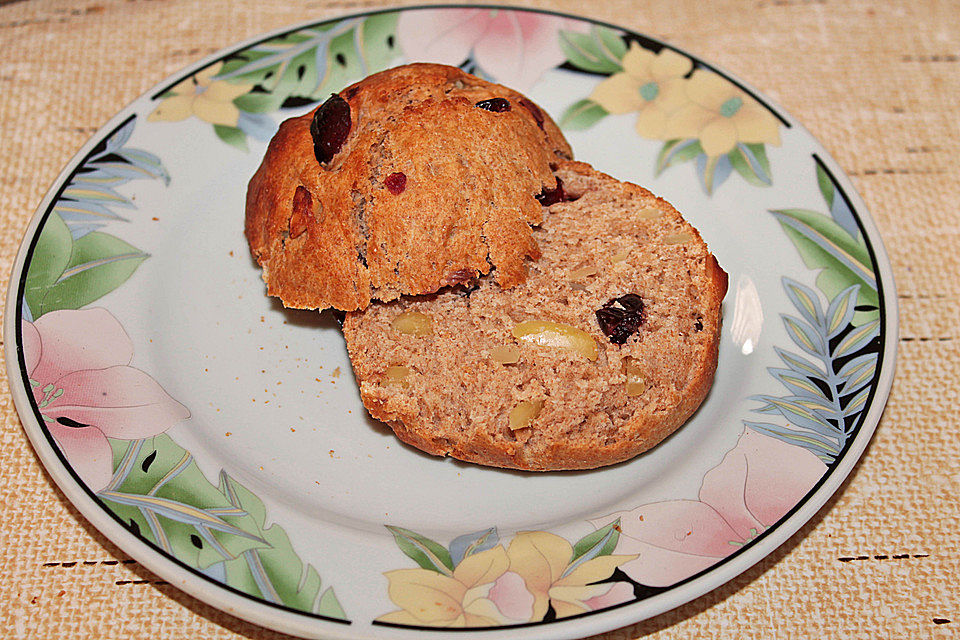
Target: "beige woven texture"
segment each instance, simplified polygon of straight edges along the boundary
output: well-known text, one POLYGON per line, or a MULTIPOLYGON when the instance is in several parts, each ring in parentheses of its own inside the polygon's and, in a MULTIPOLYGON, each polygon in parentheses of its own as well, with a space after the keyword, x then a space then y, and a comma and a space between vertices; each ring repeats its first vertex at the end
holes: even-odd
MULTIPOLYGON (((876 638, 883 637, 940 638, 960 636, 960 504, 960 439, 956 425, 960 404, 960 168, 960 2, 780 0, 705 3, 700 0, 609 0, 592 6, 579 0, 550 0, 535 5, 614 22, 669 41, 733 72, 764 91, 813 132, 850 176, 875 218, 893 265, 901 312, 898 372, 886 410, 871 446, 835 497, 780 549, 737 579, 680 608, 598 638, 876 638)), ((168 74, 236 41, 291 23, 382 6, 377 2, 318 0, 309 2, 88 0, 84 2, 25 1, 0 4, 0 271, 8 275, 28 220, 60 170, 94 131, 117 111, 168 74)), ((92 528, 52 485, 28 443, 0 371, 0 443, 0 636, 64 640, 130 638, 261 639, 286 637, 230 617, 176 590, 139 566, 92 528)))

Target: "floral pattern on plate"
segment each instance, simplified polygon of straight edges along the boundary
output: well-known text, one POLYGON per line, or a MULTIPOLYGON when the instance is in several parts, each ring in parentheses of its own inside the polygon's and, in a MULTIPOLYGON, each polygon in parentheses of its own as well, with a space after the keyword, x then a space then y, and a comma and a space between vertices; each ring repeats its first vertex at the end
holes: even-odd
POLYGON ((424 10, 401 13, 397 26, 397 36, 400 47, 408 60, 460 66, 469 72, 523 92, 535 84, 545 72, 565 62, 566 56, 561 45, 563 33, 577 33, 587 30, 584 22, 554 15, 486 8, 451 8, 438 10, 424 10))
MULTIPOLYGON (((786 144, 787 121, 741 85, 692 57, 637 34, 552 13, 484 7, 444 7, 379 12, 295 28, 227 52, 134 105, 129 116, 99 141, 68 176, 27 244, 16 300, 21 359, 18 383, 32 412, 21 410, 26 430, 50 443, 62 466, 110 516, 163 558, 264 605, 313 615, 310 621, 347 622, 346 608, 311 563, 311 549, 274 519, 281 501, 249 490, 222 466, 216 472, 175 439, 176 429, 220 429, 197 420, 200 398, 174 398, 157 380, 163 376, 133 367, 136 332, 127 333, 112 292, 140 285, 134 277, 151 256, 136 247, 144 237, 129 232, 141 203, 127 193, 133 181, 178 189, 162 159, 166 149, 129 146, 134 130, 161 131, 166 142, 195 124, 212 131, 231 155, 269 139, 280 121, 367 74, 412 60, 445 62, 525 91, 540 91, 546 78, 571 73, 580 88, 566 103, 549 105, 567 133, 580 132, 624 120, 636 134, 637 161, 654 180, 689 162, 696 168, 697 194, 708 202, 732 175, 729 187, 774 191, 775 162, 767 152, 786 144)), ((814 153, 811 184, 797 187, 820 195, 816 206, 771 199, 757 213, 773 220, 787 253, 793 247, 802 267, 783 271, 779 283, 785 303, 775 308, 745 279, 745 305, 777 310, 785 333, 762 375, 773 384, 748 399, 755 404, 721 427, 737 438, 734 446, 693 475, 698 491, 649 499, 625 498, 615 511, 566 524, 587 532, 582 535, 494 526, 471 534, 442 536, 446 545, 410 529, 387 524, 386 550, 332 581, 366 588, 348 596, 370 608, 350 615, 354 622, 392 629, 526 627, 560 624, 635 604, 689 582, 760 544, 842 464, 865 425, 884 362, 885 301, 874 247, 842 186, 814 153)), ((318 634, 331 629, 290 624, 283 629, 318 634)), ((755 347, 760 328, 747 329, 755 347)), ((586 625, 583 634, 610 628, 586 625)))
POLYGON ((356 79, 388 67, 397 54, 395 39, 397 13, 388 12, 315 25, 270 38, 230 55, 171 87, 161 94, 161 101, 149 118, 156 121, 178 121, 192 115, 212 124, 215 133, 223 141, 243 151, 248 150, 247 137, 268 141, 277 127, 269 114, 284 108, 294 108, 319 102, 331 92, 345 86, 350 79, 356 79))
POLYGON ((23 354, 35 400, 47 427, 71 465, 91 490, 99 491, 109 484, 113 471, 112 454, 108 438, 130 440, 151 437, 164 432, 174 423, 189 418, 189 411, 171 397, 146 373, 129 365, 133 355, 132 344, 117 319, 101 307, 81 310, 59 310, 45 314, 34 322, 23 321, 23 354))
POLYGON ((734 171, 754 186, 768 186, 773 180, 765 145, 780 146, 780 121, 770 110, 728 79, 713 71, 696 65, 693 59, 664 46, 655 51, 627 38, 620 31, 596 25, 589 34, 563 34, 569 65, 581 70, 610 76, 597 85, 591 94, 570 106, 561 119, 561 127, 577 129, 588 128, 606 116, 637 113, 635 128, 640 137, 665 141, 656 161, 656 175, 679 163, 695 161, 702 185, 708 196, 734 171))
POLYGON ((726 454, 721 463, 704 476, 698 500, 675 500, 644 505, 594 521, 599 527, 614 518, 620 527, 620 535, 615 550, 620 553, 632 553, 636 557, 620 568, 638 584, 650 586, 669 586, 703 571, 748 543, 778 521, 797 504, 826 472, 826 466, 815 456, 801 448, 789 445, 780 440, 745 429, 735 448, 726 454))
POLYGON ((496 528, 455 538, 447 547, 414 532, 397 527, 389 527, 400 549, 421 567, 385 572, 389 582, 389 597, 400 609, 377 618, 378 622, 409 626, 488 627, 556 619, 604 609, 633 599, 633 585, 613 578, 616 568, 635 560, 637 555, 613 555, 620 533, 620 521, 614 521, 585 536, 572 545, 564 538, 546 531, 523 531, 516 534, 505 549, 500 542, 496 528))
POLYGON ((880 331, 872 264, 868 256, 854 268, 832 255, 840 250, 834 241, 844 236, 843 244, 866 248, 863 238, 844 231, 839 223, 852 217, 841 191, 819 161, 815 169, 820 190, 832 213, 772 211, 802 255, 810 257, 807 266, 823 268, 817 281, 824 293, 855 282, 835 295, 824 311, 818 292, 784 276, 783 287, 801 316, 781 315, 788 334, 804 356, 779 347, 774 349, 787 368, 769 368, 770 374, 792 393, 782 397, 764 395, 754 398, 765 403, 755 412, 783 417, 787 424, 743 420, 745 428, 735 447, 703 477, 698 500, 676 500, 644 505, 592 521, 598 527, 615 518, 622 530, 616 552, 637 554, 637 558, 621 567, 630 578, 646 586, 670 586, 702 572, 749 543, 791 511, 818 484, 859 427, 877 369, 880 331), (814 229, 828 230, 822 235, 814 229))
MULTIPOLYGON (((24 367, 39 415, 70 468, 111 513, 134 533, 172 557, 222 583, 266 601, 336 619, 347 617, 331 588, 322 589, 316 569, 301 562, 282 527, 267 524, 264 503, 223 471, 214 486, 198 469, 191 455, 163 433, 191 415, 187 408, 172 397, 147 373, 130 365, 135 353, 130 338, 119 321, 105 308, 88 306, 126 282, 146 256, 115 236, 93 229, 122 220, 112 209, 118 206, 134 209, 134 204, 115 189, 133 178, 169 178, 157 156, 125 145, 137 121, 132 118, 106 139, 102 150, 95 150, 79 168, 52 209, 38 238, 26 275, 21 326, 24 367)), ((198 112, 208 114, 218 105, 205 105, 198 112)), ((173 109, 190 107, 187 101, 175 103, 173 109)))

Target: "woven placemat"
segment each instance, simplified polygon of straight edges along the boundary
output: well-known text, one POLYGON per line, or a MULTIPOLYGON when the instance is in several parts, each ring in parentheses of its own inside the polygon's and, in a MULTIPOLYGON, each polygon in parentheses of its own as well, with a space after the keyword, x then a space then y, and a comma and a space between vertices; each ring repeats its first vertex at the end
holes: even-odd
MULTIPOLYGON (((666 40, 723 67, 761 89, 813 132, 851 177, 875 218, 893 265, 901 310, 898 374, 876 437, 849 479, 819 514, 777 551, 735 580, 685 606, 634 626, 598 636, 605 640, 652 637, 956 637, 960 628, 960 503, 960 437, 953 421, 958 412, 960 285, 960 168, 960 5, 956 2, 828 2, 824 0, 765 0, 729 2, 611 0, 595 6, 572 0, 555 0, 534 5, 614 22, 666 40)), ((72 155, 114 113, 168 74, 236 41, 291 23, 383 6, 376 2, 317 0, 294 5, 243 1, 186 1, 0 2, 0 270, 8 274, 27 223, 43 195, 72 155)), ((27 443, 1 371, 0 410, 4 424, 0 433, 0 628, 10 638, 285 638, 231 617, 180 593, 135 563, 91 527, 53 486, 27 443)))

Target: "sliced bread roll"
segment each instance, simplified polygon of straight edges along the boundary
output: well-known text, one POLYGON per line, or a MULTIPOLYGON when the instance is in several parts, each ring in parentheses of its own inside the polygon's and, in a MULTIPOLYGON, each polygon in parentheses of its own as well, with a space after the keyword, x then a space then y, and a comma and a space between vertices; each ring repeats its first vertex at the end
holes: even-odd
POLYGON ((363 401, 372 416, 389 424, 401 440, 427 452, 485 465, 537 471, 592 468, 626 460, 658 444, 692 415, 709 391, 717 364, 722 302, 728 279, 700 236, 670 204, 638 186, 616 180, 579 162, 561 162, 555 172, 562 186, 542 225, 532 233, 543 255, 530 263, 524 282, 507 290, 491 278, 480 278, 452 290, 375 305, 346 315, 344 333, 363 401))
POLYGON ((496 269, 495 280, 506 289, 523 281, 525 259, 540 256, 530 228, 543 220, 542 198, 556 186, 550 165, 572 153, 560 130, 546 114, 521 94, 444 65, 411 64, 374 74, 334 95, 313 112, 282 122, 247 190, 245 234, 254 257, 262 267, 268 294, 279 297, 286 307, 349 310, 363 309, 373 300, 392 300, 404 294, 426 294, 496 269))

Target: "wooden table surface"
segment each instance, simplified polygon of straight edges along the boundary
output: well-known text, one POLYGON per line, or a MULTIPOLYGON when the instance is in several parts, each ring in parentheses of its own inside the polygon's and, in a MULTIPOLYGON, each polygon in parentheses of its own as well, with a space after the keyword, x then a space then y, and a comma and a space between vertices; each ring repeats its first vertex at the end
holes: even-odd
MULTIPOLYGON (((893 265, 901 312, 898 371, 886 410, 871 446, 834 498, 779 550, 733 581, 686 605, 601 638, 772 637, 960 637, 960 439, 955 421, 960 407, 960 168, 960 3, 955 1, 771 0, 704 2, 697 0, 612 0, 602 3, 550 0, 532 4, 616 23, 665 40, 733 72, 771 96, 818 138, 846 171, 871 210, 893 265)), ((279 3, 215 0, 84 0, 0 2, 0 268, 8 274, 29 219, 61 169, 88 138, 117 111, 168 74, 237 41, 287 24, 384 6, 376 1, 336 0, 279 3)), ((0 626, 10 638, 286 638, 232 617, 185 595, 136 564, 85 521, 52 484, 28 444, 5 382, 0 390, 0 469, 0 626)))

